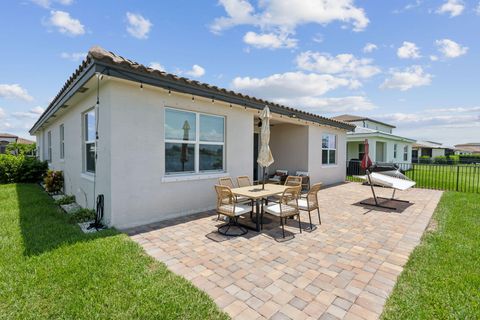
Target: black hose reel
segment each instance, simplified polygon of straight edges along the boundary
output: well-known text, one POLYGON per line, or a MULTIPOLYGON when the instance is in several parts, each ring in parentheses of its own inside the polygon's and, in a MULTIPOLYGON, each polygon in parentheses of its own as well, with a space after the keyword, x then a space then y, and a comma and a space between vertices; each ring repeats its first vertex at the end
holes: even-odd
POLYGON ((95 221, 89 225, 88 229, 96 228, 95 229, 97 230, 102 229, 106 228, 105 227, 101 222, 104 216, 104 195, 100 193, 97 197, 96 202, 96 210, 95 221))

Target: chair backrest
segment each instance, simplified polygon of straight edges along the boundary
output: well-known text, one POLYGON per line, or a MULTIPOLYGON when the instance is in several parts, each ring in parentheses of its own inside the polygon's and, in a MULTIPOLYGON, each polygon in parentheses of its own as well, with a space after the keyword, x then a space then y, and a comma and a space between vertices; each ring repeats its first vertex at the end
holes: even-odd
POLYGON ((309 173, 305 171, 296 171, 295 175, 298 176, 302 176, 300 177, 305 176, 309 176, 309 173))
POLYGON ((283 185, 290 186, 301 186, 302 182, 302 177, 296 176, 288 176, 285 181, 285 184, 283 185))
POLYGON ((307 194, 307 198, 308 204, 309 209, 317 209, 319 205, 318 200, 318 193, 322 185, 322 183, 317 183, 312 186, 307 194))
POLYGON ((237 183, 239 187, 253 186, 252 185, 252 184, 249 177, 247 176, 240 176, 238 177, 237 178, 237 183))
POLYGON ((228 215, 232 215, 235 211, 235 197, 229 186, 215 185, 215 190, 217 194, 217 212, 220 213, 228 215))
POLYGON ((230 188, 234 188, 233 180, 229 177, 223 177, 218 179, 219 185, 224 186, 226 186, 230 188))
POLYGON ((297 203, 297 208, 298 206, 298 205, 297 201, 300 195, 301 189, 301 185, 296 185, 298 186, 293 186, 286 188, 284 192, 282 194, 280 202, 282 204, 291 204, 292 200, 295 200, 295 203, 297 203))

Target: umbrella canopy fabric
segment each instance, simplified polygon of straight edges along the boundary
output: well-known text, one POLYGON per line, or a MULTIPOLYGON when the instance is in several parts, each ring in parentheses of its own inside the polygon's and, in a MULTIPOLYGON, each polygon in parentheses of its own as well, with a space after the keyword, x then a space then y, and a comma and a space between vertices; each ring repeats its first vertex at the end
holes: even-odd
POLYGON ((369 156, 369 148, 368 139, 365 139, 364 144, 365 146, 364 155, 361 161, 361 168, 364 170, 368 169, 372 164, 372 162, 369 156))
POLYGON ((270 133, 270 127, 269 120, 271 116, 268 106, 265 106, 260 115, 260 119, 262 120, 261 135, 260 134, 261 140, 261 145, 257 161, 258 164, 263 167, 267 167, 271 165, 274 161, 271 151, 269 147, 270 133))

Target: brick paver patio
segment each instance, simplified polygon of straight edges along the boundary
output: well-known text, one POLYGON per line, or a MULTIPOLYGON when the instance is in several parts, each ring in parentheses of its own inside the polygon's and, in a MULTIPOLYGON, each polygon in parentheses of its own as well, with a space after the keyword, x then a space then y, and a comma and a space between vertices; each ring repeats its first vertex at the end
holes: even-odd
MULTIPOLYGON (((282 237, 279 225, 276 219, 260 233, 251 231, 243 237, 229 238, 216 234, 216 226, 220 224, 213 211, 127 230, 131 237, 145 249, 148 254, 165 263, 172 271, 185 277, 210 295, 219 306, 234 319, 377 319, 381 313, 383 306, 410 254, 419 241, 441 196, 441 191, 417 189, 397 193, 399 198, 409 200, 415 203, 400 213, 372 210, 355 204, 371 195, 369 187, 354 183, 348 183, 319 191, 322 220, 322 224, 312 232, 298 233, 298 224, 291 220, 287 229, 291 240, 280 242, 274 239, 282 237)), ((392 190, 377 188, 380 195, 389 196, 392 190)), ((318 224, 317 214, 312 214, 313 223, 318 224)), ((308 214, 302 213, 303 222, 308 221, 308 214)))

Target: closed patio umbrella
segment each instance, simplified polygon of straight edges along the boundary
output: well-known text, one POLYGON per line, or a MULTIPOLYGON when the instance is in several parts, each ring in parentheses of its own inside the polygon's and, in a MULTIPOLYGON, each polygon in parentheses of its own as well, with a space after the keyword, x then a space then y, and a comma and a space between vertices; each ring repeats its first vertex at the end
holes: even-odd
POLYGON ((263 180, 262 189, 264 189, 265 179, 265 168, 271 165, 274 161, 271 151, 269 147, 270 133, 270 127, 269 120, 271 116, 268 106, 265 106, 260 115, 260 118, 262 122, 261 133, 260 138, 261 136, 261 145, 258 157, 257 162, 263 169, 263 180))
POLYGON ((363 170, 367 170, 372 164, 372 162, 369 156, 369 148, 368 139, 365 139, 364 144, 365 148, 364 149, 364 155, 361 161, 361 167, 363 170))

